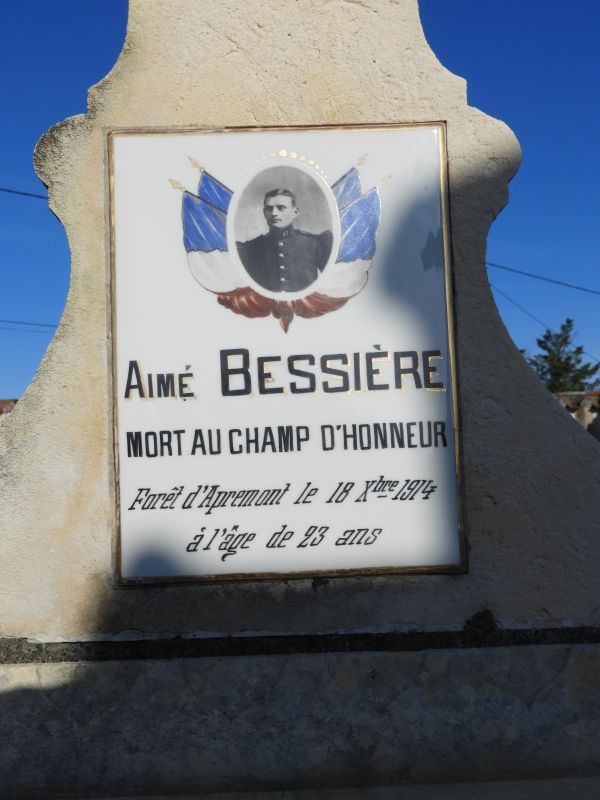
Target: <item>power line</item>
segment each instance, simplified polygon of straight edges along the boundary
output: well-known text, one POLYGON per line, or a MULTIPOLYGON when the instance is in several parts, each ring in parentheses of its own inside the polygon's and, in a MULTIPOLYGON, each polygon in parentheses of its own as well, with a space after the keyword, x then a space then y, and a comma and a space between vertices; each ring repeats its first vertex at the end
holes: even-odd
POLYGON ((23 191, 13 189, 5 187, 0 187, 0 192, 3 192, 22 196, 40 199, 48 200, 48 196, 40 194, 23 191))
POLYGON ((28 333, 46 334, 47 336, 47 331, 43 330, 30 329, 24 328, 16 328, 4 326, 0 325, 0 330, 5 331, 11 331, 23 333, 23 332, 28 333))
POLYGON ((553 279, 547 277, 502 265, 497 263, 486 261, 487 266, 489 266, 511 272, 527 276, 528 277, 578 290, 596 295, 600 295, 600 291, 576 285, 553 279))
MULTIPOLYGON (((514 268, 494 262, 486 261, 487 266, 525 276, 534 279, 600 296, 600 291, 554 279, 545 276, 514 268)), ((498 293, 524 313, 546 329, 551 330, 551 326, 541 320, 530 312, 500 289, 494 285, 490 284, 498 293)), ((48 196, 34 193, 17 190, 6 187, 0 187, 1 192, 39 199, 48 200, 48 196)), ((16 320, 6 320, 0 319, 0 323, 34 326, 54 329, 57 325, 16 320)), ((25 329, 0 327, 0 330, 20 331, 25 329)), ((584 353, 598 362, 596 357, 584 351, 584 353)), ((33 332, 42 333, 43 331, 28 330, 24 332, 33 332)))
POLYGON ((0 319, 0 323, 5 324, 12 324, 32 326, 42 327, 55 329, 58 325, 45 323, 37 322, 33 322, 20 320, 4 319, 0 319))
MULTIPOLYGON (((541 320, 527 310, 495 285, 490 283, 490 286, 501 295, 524 313, 546 329, 551 330, 551 326, 541 320)), ((584 350, 583 353, 594 360, 596 363, 600 363, 600 359, 584 350)))
MULTIPOLYGON (((600 290, 596 290, 572 284, 544 276, 513 268, 490 261, 486 261, 487 266, 489 266, 518 274, 526 276, 531 278, 593 294, 600 296, 600 290)), ((6 187, 0 187, 0 192, 10 193, 11 194, 39 199, 49 200, 48 195, 45 195, 18 190, 6 187)))
POLYGON ((535 316, 500 289, 495 285, 490 283, 491 287, 527 315, 548 330, 552 327, 535 316))
MULTIPOLYGON (((487 266, 489 266, 518 274, 526 276, 531 278, 593 294, 600 296, 600 290, 597 290, 572 284, 544 276, 513 268, 490 261, 486 261, 487 266)), ((6 187, 0 187, 0 192, 3 192, 32 198, 48 200, 48 196, 36 193, 27 192, 6 187)))

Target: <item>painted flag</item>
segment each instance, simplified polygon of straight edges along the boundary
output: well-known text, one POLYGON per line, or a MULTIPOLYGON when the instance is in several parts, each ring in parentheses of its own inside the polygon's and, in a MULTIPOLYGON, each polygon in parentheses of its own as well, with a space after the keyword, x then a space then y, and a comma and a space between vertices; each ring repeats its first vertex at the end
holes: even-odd
POLYGON ((337 262, 352 262, 358 260, 371 260, 375 253, 375 237, 380 219, 381 207, 378 189, 374 188, 340 211, 341 235, 341 240, 337 258, 337 262))
POLYGON ((337 202, 340 211, 363 196, 363 192, 358 170, 354 166, 338 180, 331 187, 337 202))
POLYGON ((188 192, 184 192, 182 202, 182 213, 184 240, 184 245, 186 252, 195 251, 210 252, 214 250, 227 251, 226 213, 222 210, 188 192))
POLYGON ((209 203, 227 214, 232 195, 232 192, 219 181, 206 171, 202 171, 199 182, 197 195, 201 199, 209 203))

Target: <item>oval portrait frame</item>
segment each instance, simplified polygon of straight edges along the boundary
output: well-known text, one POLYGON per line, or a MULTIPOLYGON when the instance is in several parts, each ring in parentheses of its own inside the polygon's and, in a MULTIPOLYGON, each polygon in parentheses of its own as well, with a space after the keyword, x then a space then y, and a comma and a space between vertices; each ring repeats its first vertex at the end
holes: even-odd
MULTIPOLYGON (((235 259, 247 277, 248 285, 259 294, 270 299, 281 301, 291 301, 307 297, 318 289, 321 278, 337 258, 340 242, 340 226, 339 209, 334 194, 324 178, 315 172, 311 166, 302 162, 288 163, 269 162, 257 164, 247 176, 245 180, 234 193, 231 202, 231 207, 227 215, 227 234, 228 248, 231 257, 235 259), (280 170, 298 171, 309 177, 314 183, 315 187, 322 195, 326 203, 331 224, 330 228, 333 238, 331 251, 328 261, 318 277, 303 290, 295 292, 275 292, 267 290, 252 278, 241 260, 237 251, 236 240, 236 234, 239 206, 245 200, 245 195, 251 186, 262 173, 275 169, 280 170)), ((301 220, 297 228, 303 230, 301 220)), ((298 198, 301 213, 301 199, 298 198)))

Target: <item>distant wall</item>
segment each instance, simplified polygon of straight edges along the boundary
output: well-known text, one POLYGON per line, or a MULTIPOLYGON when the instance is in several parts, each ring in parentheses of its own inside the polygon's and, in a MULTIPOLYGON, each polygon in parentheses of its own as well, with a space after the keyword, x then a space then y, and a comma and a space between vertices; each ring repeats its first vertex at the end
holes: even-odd
POLYGON ((600 391, 580 391, 578 392, 569 392, 557 393, 555 396, 561 405, 591 434, 600 441, 600 391))
POLYGON ((0 400, 0 416, 8 413, 13 410, 18 400, 6 399, 4 400, 0 400))

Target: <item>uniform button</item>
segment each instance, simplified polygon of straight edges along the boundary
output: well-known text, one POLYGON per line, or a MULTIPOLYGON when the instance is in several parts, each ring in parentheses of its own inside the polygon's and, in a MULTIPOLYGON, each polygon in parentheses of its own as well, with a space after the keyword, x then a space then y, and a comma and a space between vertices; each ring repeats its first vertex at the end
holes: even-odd
POLYGON ((279 268, 281 269, 279 270, 284 270, 285 268, 285 267, 282 263, 279 268))
POLYGON ((285 256, 285 254, 281 252, 280 254, 279 252, 279 258, 284 258, 285 256))
POLYGON ((279 247, 283 247, 283 242, 281 241, 279 241, 278 244, 279 247))
POLYGON ((280 280, 280 282, 284 282, 287 280, 283 277, 281 277, 280 280))

